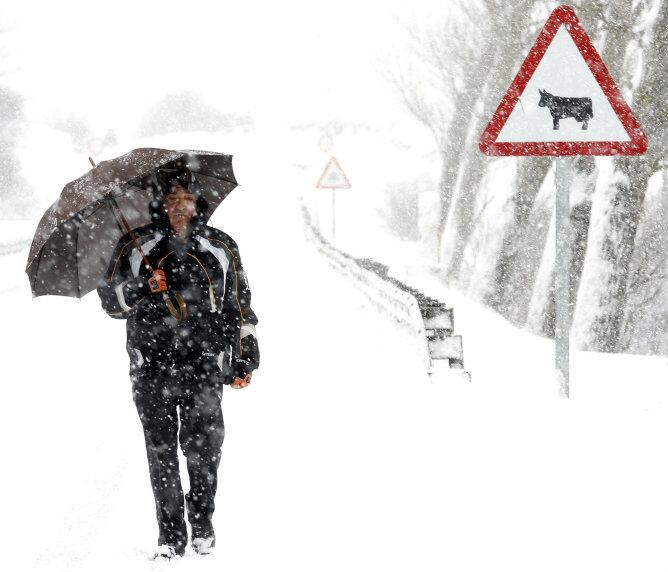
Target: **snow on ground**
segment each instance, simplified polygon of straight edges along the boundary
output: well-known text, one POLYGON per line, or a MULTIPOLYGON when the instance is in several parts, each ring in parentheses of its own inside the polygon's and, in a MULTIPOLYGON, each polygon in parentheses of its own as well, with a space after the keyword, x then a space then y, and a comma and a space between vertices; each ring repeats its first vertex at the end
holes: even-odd
MULTIPOLYGON (((292 170, 290 151, 277 133, 235 144, 236 172, 242 185, 227 199, 211 221, 237 239, 253 292, 263 362, 250 387, 242 391, 226 388, 223 399, 226 429, 216 514, 218 552, 206 557, 188 555, 168 564, 146 560, 158 536, 141 429, 131 396, 123 323, 105 316, 94 292, 80 301, 57 297, 31 298, 22 268, 28 251, 5 257, 3 346, 4 414, 0 417, 6 457, 0 485, 6 493, 2 537, 9 549, 0 560, 3 570, 94 571, 101 570, 370 571, 655 572, 666 569, 665 539, 668 532, 666 497, 666 359, 579 353, 574 357, 572 400, 560 399, 552 378, 552 343, 514 328, 492 312, 471 303, 414 266, 404 269, 408 280, 454 305, 456 330, 464 336, 465 363, 473 382, 425 378, 417 345, 321 259, 305 241, 295 195, 307 191, 292 170)), ((174 139, 161 145, 229 150, 231 143, 213 139, 182 142, 174 139)))

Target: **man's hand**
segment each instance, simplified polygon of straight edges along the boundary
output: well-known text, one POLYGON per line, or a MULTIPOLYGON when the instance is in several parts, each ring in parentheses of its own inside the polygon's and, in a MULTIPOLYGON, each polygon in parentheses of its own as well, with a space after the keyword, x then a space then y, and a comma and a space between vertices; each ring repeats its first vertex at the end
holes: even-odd
POLYGON ((164 271, 161 269, 157 269, 153 271, 153 276, 148 280, 149 286, 151 291, 155 293, 166 291, 167 289, 166 277, 164 271))
POLYGON ((231 387, 236 388, 243 388, 247 386, 250 382, 252 374, 250 373, 243 378, 235 377, 232 383, 231 382, 231 387))

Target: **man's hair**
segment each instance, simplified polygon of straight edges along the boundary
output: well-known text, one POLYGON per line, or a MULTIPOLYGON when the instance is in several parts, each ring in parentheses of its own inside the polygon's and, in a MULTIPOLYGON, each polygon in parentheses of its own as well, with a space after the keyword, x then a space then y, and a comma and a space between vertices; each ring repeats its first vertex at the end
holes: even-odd
POLYGON ((202 189, 200 184, 194 176, 191 171, 184 169, 179 170, 160 170, 156 172, 152 186, 153 198, 149 204, 149 210, 152 222, 159 228, 168 231, 170 227, 169 219, 164 210, 163 203, 165 197, 169 194, 173 192, 176 186, 180 186, 193 195, 196 200, 196 212, 191 221, 193 227, 203 226, 205 223, 205 217, 208 207, 208 203, 202 193, 202 189))

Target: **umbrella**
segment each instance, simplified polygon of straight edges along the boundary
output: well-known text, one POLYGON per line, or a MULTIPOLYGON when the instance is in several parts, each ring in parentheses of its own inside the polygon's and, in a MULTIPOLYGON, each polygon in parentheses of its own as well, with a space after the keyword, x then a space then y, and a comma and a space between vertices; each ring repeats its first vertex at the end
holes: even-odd
POLYGON ((45 212, 38 225, 30 249, 26 267, 33 296, 60 295, 80 298, 97 287, 100 280, 105 276, 111 256, 120 237, 133 229, 151 223, 148 206, 153 197, 156 170, 189 168, 201 187, 209 206, 203 216, 206 222, 220 203, 237 186, 232 167, 232 156, 209 151, 173 150, 154 148, 139 148, 114 159, 101 162, 81 177, 67 184, 54 204, 45 212))

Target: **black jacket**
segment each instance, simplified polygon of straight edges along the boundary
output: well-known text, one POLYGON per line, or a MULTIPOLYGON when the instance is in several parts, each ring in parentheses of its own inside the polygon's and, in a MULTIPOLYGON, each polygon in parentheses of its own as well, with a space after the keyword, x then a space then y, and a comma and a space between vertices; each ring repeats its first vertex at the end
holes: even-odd
POLYGON ((168 290, 175 305, 174 291, 180 293, 186 305, 187 318, 178 322, 170 313, 160 293, 152 293, 147 285, 151 274, 129 234, 124 235, 117 244, 106 275, 97 288, 104 309, 112 318, 127 319, 127 348, 132 362, 145 367, 164 365, 166 357, 178 361, 196 362, 204 358, 217 362, 220 369, 225 359, 233 374, 243 377, 259 366, 259 351, 255 331, 257 318, 251 307, 251 293, 235 241, 225 233, 215 228, 204 225, 194 226, 185 240, 179 239, 173 230, 156 225, 146 225, 133 231, 153 269, 161 268, 165 272, 168 290))

